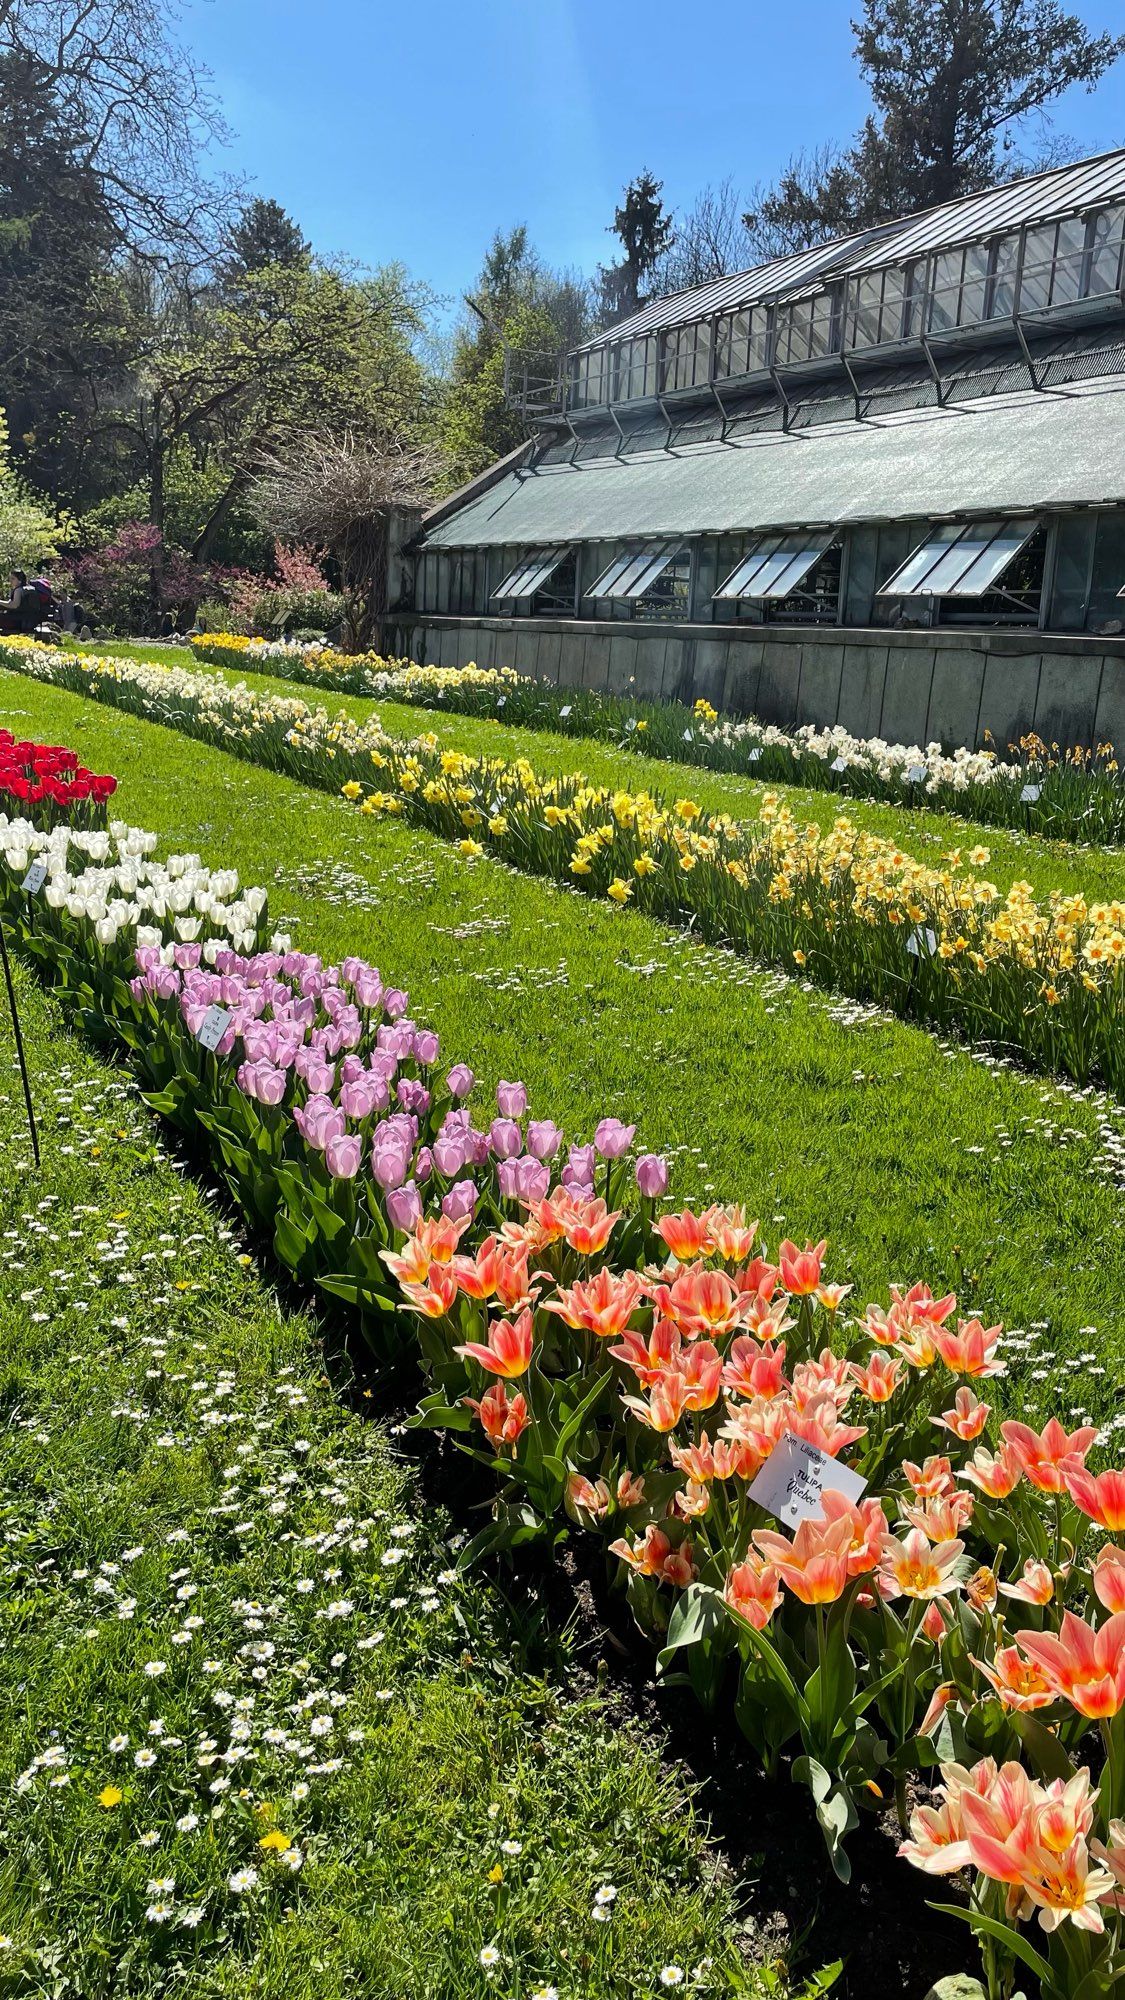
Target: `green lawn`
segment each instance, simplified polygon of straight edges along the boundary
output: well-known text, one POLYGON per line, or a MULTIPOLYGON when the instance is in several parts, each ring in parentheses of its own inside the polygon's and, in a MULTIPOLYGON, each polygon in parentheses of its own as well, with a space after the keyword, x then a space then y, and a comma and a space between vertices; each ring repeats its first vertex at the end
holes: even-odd
POLYGON ((1033 1344, 1009 1390, 1027 1413, 1107 1412, 1125 1344, 1123 1201, 1106 1156, 1121 1157, 1117 1117, 1075 1091, 997 1068, 916 1029, 768 975, 629 910, 620 912, 514 873, 488 858, 467 865, 449 845, 396 821, 363 819, 342 802, 81 698, 4 674, 0 702, 13 724, 74 745, 87 763, 119 773, 123 814, 270 887, 273 910, 303 945, 334 957, 361 951, 410 989, 415 1010, 440 1030, 447 1055, 468 1060, 485 1082, 524 1075, 537 1108, 586 1133, 604 1111, 636 1119, 645 1145, 673 1153, 680 1199, 743 1198, 774 1244, 780 1232, 832 1238, 831 1274, 855 1283, 861 1300, 918 1275, 958 1286, 968 1304, 1027 1332, 1033 1344))
POLYGON ((431 732, 442 742, 474 755, 528 758, 541 774, 579 771, 597 783, 671 797, 688 795, 710 811, 752 818, 767 789, 782 795, 796 817, 827 828, 842 814, 872 832, 896 842, 932 866, 955 848, 965 852, 980 843, 991 852, 986 876, 1005 889, 1014 879, 1027 879, 1041 895, 1053 889, 1084 892, 1091 901, 1125 898, 1125 850, 1078 847, 931 811, 916 811, 807 788, 764 784, 738 776, 672 764, 597 742, 475 717, 438 713, 412 705, 339 694, 233 666, 222 670, 197 661, 183 648, 89 646, 84 651, 121 651, 130 657, 156 659, 245 682, 258 692, 273 692, 336 712, 342 709, 362 721, 377 714, 390 734, 408 737, 431 732))
MULTIPOLYGON (((600 1697, 566 1692, 574 1673, 557 1637, 528 1660, 506 1604, 485 1579, 452 1571, 455 1526, 421 1496, 383 1426, 351 1412, 322 1374, 314 1321, 282 1305, 206 1192, 161 1152, 154 1123, 126 1077, 66 1032, 53 1003, 23 974, 17 981, 42 1127, 44 1169, 33 1174, 8 1029, 0 1072, 0 1504, 5 1532, 0 1543, 0 1990, 11 1996, 253 1996, 253 2000, 474 2000, 485 1991, 522 2000, 549 1986, 564 2000, 657 1995, 663 1966, 700 1967, 699 1994, 760 1992, 735 1897, 664 1754, 609 1715, 600 1697), (598 1889, 616 1888, 606 1923, 595 1920, 598 1889)), ((131 784, 139 818, 159 791, 131 784)))

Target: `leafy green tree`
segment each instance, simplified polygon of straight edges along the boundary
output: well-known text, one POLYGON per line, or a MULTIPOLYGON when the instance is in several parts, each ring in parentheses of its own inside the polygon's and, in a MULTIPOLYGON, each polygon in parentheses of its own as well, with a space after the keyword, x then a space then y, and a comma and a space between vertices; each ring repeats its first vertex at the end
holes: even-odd
POLYGON ((454 483, 471 477, 522 443, 529 436, 526 421, 507 398, 509 369, 525 365, 548 378, 557 370, 561 356, 590 332, 589 292, 581 279, 545 267, 530 244, 523 224, 494 235, 473 292, 465 297, 468 315, 456 329, 450 378, 441 406, 438 433, 454 483))
POLYGON ((14 567, 32 571, 57 558, 63 526, 29 495, 12 464, 8 446, 7 421, 0 409, 0 576, 5 577, 14 567))
POLYGON ((311 247, 294 221, 276 200, 256 197, 244 206, 229 229, 220 264, 220 274, 228 285, 249 273, 261 271, 271 266, 308 268, 311 255, 311 247))
POLYGON ((863 0, 863 18, 853 22, 856 58, 875 105, 853 143, 841 153, 829 147, 793 158, 773 187, 760 194, 745 219, 760 254, 800 247, 949 200, 1001 180, 1017 163, 1015 149, 1021 129, 1076 83, 1092 89, 1125 49, 1125 36, 1089 32, 1076 14, 1066 12, 1057 0, 863 0))
POLYGON ((663 185, 646 169, 627 186, 609 231, 620 239, 624 254, 618 261, 598 269, 600 317, 606 324, 634 313, 644 301, 644 283, 673 245, 675 235, 674 220, 661 201, 663 185))

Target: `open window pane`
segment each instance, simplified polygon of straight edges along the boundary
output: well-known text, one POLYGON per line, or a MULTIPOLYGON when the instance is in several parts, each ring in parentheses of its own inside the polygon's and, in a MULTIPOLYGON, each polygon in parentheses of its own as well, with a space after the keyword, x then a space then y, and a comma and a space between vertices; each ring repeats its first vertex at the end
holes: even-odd
POLYGON ((951 596, 981 597, 996 584, 1010 564, 1036 531, 1039 524, 1033 521, 1003 522, 990 544, 962 574, 958 583, 948 591, 951 596))
POLYGON ((834 543, 837 538, 831 531, 818 534, 799 534, 769 538, 760 544, 746 556, 714 594, 717 599, 784 598, 797 589, 809 571, 834 543))
POLYGON ((545 551, 539 550, 522 559, 503 579, 492 595, 495 600, 510 600, 534 596, 563 560, 566 551, 562 547, 545 551))
POLYGON ((647 593, 679 552, 680 544, 669 542, 638 550, 634 548, 617 557, 596 580, 588 593, 595 598, 636 599, 647 593))
POLYGON ((992 520, 988 522, 945 526, 934 531, 881 587, 879 595, 914 596, 982 596, 993 588, 1005 569, 1036 532, 1038 521, 992 520))

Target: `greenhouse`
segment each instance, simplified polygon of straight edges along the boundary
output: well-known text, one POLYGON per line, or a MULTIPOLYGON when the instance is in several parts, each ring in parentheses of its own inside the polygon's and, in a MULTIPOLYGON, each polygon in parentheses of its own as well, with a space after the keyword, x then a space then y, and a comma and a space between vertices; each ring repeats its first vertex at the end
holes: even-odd
POLYGON ((566 681, 712 695, 773 716, 970 739, 985 727, 1107 734, 1125 725, 1125 305, 1122 291, 1125 149, 1014 182, 658 301, 557 363, 509 356, 509 394, 531 423, 532 441, 428 514, 414 548, 413 602, 404 602, 399 635, 405 651, 444 662, 510 663, 566 681))

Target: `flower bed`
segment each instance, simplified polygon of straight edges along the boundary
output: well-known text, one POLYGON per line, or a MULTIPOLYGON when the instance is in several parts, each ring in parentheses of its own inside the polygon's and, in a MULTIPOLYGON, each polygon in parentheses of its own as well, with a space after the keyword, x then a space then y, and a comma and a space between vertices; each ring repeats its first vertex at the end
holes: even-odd
POLYGON ((966 1874, 998 1995, 1015 1961, 1033 1965, 1049 1995, 1107 1992, 1125 1866, 1125 1553, 1111 1539, 1125 1528, 1125 1474, 1086 1467, 1096 1432, 1002 1422, 977 1392, 1005 1370, 1001 1336, 919 1282, 855 1311, 825 1275, 825 1246, 782 1243, 771 1257, 741 1210, 664 1211, 667 1169, 658 1155, 631 1161, 634 1129, 603 1119, 591 1144, 569 1146, 552 1120, 531 1118, 523 1085, 501 1084, 495 1114, 477 1126, 468 1109, 475 1082, 463 1065, 441 1070, 437 1036, 409 1019, 406 999, 359 958, 329 968, 279 939, 264 949, 265 896, 186 858, 160 865, 151 836, 118 827, 103 837, 0 821, 0 895, 19 939, 67 994, 126 1039, 160 1112, 203 1134, 241 1202, 268 1227, 283 1264, 356 1308, 384 1356, 416 1355, 430 1383, 416 1421, 445 1430, 498 1478, 494 1517, 470 1550, 558 1538, 575 1526, 603 1537, 666 1675, 683 1678, 709 1707, 727 1706, 768 1770, 790 1757, 793 1777, 809 1785, 835 1866, 847 1876, 846 1837, 861 1813, 894 1796, 905 1815, 908 1783, 941 1763, 944 1798, 915 1811, 905 1856, 928 1871, 966 1874), (800 1446, 815 1477, 794 1535, 778 1529, 800 1446), (50 862, 42 898, 21 894, 22 871, 33 852, 50 862), (756 1484, 782 1470, 775 1493, 756 1484), (1036 1918, 1039 1945, 1019 1926, 1036 1918))
POLYGON ((365 655, 351 658, 322 649, 244 640, 232 635, 207 635, 191 642, 197 657, 216 665, 257 666, 280 677, 344 692, 481 716, 502 716, 505 722, 607 741, 652 757, 764 779, 974 817, 979 822, 1030 830, 1048 837, 1115 844, 1125 840, 1125 792, 1112 743, 1062 748, 1029 733, 1000 756, 988 735, 981 750, 903 744, 855 737, 842 726, 785 728, 721 715, 708 703, 651 702, 540 681, 508 669, 441 668, 365 655))
POLYGON ((104 825, 106 805, 118 786, 115 776, 94 774, 81 765, 75 753, 63 747, 18 740, 7 728, 0 728, 0 810, 12 809, 33 818, 38 826, 50 826, 60 823, 93 827, 104 825))
MULTIPOLYGON (((411 743, 386 736, 375 718, 365 723, 209 676, 117 659, 98 660, 25 645, 0 655, 34 677, 93 696, 355 801, 365 813, 400 812, 457 842, 470 860, 488 846, 509 863, 675 922, 829 986, 1004 1047, 1084 1083, 1095 1077, 1125 1095, 1125 1044, 1120 1033, 1125 953, 1125 904, 1091 904, 1078 893, 1037 901, 1024 882, 1004 894, 979 874, 927 867, 893 844, 839 819, 830 832, 801 822, 768 794, 755 821, 704 816, 689 797, 664 805, 645 793, 610 792, 574 774, 540 780, 529 763, 469 758, 422 737, 411 743)), ((989 852, 979 848, 968 860, 983 869, 989 852)))

